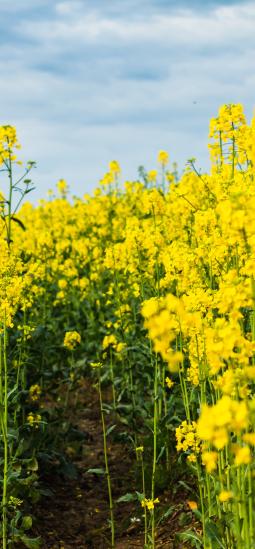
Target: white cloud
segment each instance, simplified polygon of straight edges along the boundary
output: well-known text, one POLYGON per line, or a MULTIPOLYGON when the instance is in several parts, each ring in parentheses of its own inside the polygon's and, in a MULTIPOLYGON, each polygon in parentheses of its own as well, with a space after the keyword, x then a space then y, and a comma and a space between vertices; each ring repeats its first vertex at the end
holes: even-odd
POLYGON ((207 152, 206 145, 209 117, 215 115, 219 105, 225 102, 244 102, 250 117, 254 101, 255 59, 254 27, 255 23, 255 5, 251 3, 217 7, 209 10, 189 9, 167 9, 163 6, 146 11, 147 2, 141 2, 141 7, 135 10, 127 9, 133 0, 123 1, 121 10, 109 9, 109 3, 73 1, 52 2, 40 1, 40 16, 36 17, 32 2, 27 0, 24 4, 24 13, 12 18, 7 33, 5 25, 0 50, 1 84, 0 88, 1 122, 16 124, 23 147, 23 156, 39 161, 35 176, 38 186, 37 196, 44 194, 42 189, 51 187, 59 177, 67 177, 77 193, 92 187, 107 168, 108 160, 116 157, 123 165, 127 178, 137 177, 136 167, 143 163, 152 168, 158 148, 169 149, 172 159, 183 165, 188 157, 196 156, 202 166, 206 165, 207 152))
POLYGON ((74 0, 72 1, 68 1, 58 2, 56 5, 55 9, 58 14, 66 16, 71 17, 81 11, 84 5, 82 1, 74 0))
POLYGON ((29 22, 22 27, 21 31, 26 36, 32 37, 36 40, 48 41, 52 42, 60 40, 66 41, 67 48, 70 42, 86 44, 98 42, 103 43, 117 39, 121 44, 150 42, 166 46, 170 44, 179 44, 195 46, 227 44, 231 40, 232 46, 236 46, 235 42, 242 38, 254 38, 255 6, 253 2, 243 5, 222 6, 206 12, 194 11, 190 9, 178 9, 168 14, 160 13, 154 13, 146 17, 141 18, 137 12, 126 13, 124 17, 108 17, 102 10, 94 8, 88 9, 87 4, 75 2, 62 2, 56 6, 56 10, 59 15, 54 21, 36 22, 31 26, 29 22))

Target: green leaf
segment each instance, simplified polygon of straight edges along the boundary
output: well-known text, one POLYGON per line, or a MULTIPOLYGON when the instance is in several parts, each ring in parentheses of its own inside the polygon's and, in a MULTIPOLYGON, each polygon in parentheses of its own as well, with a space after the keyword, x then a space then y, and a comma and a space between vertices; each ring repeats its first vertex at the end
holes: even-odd
POLYGON ((91 468, 93 469, 89 469, 88 468, 87 473, 91 473, 99 475, 105 475, 105 470, 102 468, 91 468))
POLYGON ((165 450, 165 446, 162 446, 159 454, 157 458, 157 463, 158 463, 163 454, 165 450))
POLYGON ((117 502, 129 502, 137 500, 137 495, 135 494, 130 493, 126 493, 126 494, 122 496, 119 498, 118 498, 117 502))
POLYGON ((185 512, 181 512, 183 513, 180 513, 178 520, 180 526, 187 526, 191 521, 192 520, 191 515, 185 512))
POLYGON ((25 189, 24 194, 27 194, 33 191, 36 187, 32 187, 28 189, 25 189))
POLYGON ((207 537, 213 542, 213 546, 216 548, 219 547, 222 549, 224 549, 224 546, 221 541, 221 536, 215 523, 210 520, 208 520, 205 525, 205 532, 207 537), (216 544, 217 542, 217 546, 216 544))
POLYGON ((178 540, 187 541, 191 541, 195 542, 195 547, 198 549, 201 547, 202 547, 202 540, 201 536, 200 536, 193 531, 192 530, 188 530, 184 532, 176 535, 176 536, 178 540))
POLYGON ((15 393, 18 387, 16 384, 15 384, 13 388, 9 391, 7 395, 7 399, 9 399, 12 394, 15 393))
POLYGON ((107 429, 106 433, 106 437, 107 436, 116 428, 116 424, 111 426, 107 429))
POLYGON ((193 515, 200 521, 202 522, 202 513, 197 509, 193 509, 195 510, 192 510, 193 515))
POLYGON ((29 538, 28 536, 24 535, 23 534, 20 538, 24 545, 29 549, 39 549, 41 545, 41 539, 40 537, 34 538, 29 538))
POLYGON ((172 515, 176 508, 175 506, 170 506, 160 518, 158 522, 156 523, 159 524, 163 521, 167 519, 168 517, 172 515))
POLYGON ((179 482, 178 480, 178 484, 182 486, 188 491, 194 494, 195 494, 195 493, 194 489, 189 486, 185 481, 180 480, 179 482))
POLYGON ((26 228, 22 221, 18 218, 12 215, 11 218, 14 222, 16 222, 25 232, 26 228))
POLYGON ((10 428, 8 431, 8 438, 12 438, 13 439, 18 440, 19 436, 19 432, 18 429, 10 428))
POLYGON ((37 471, 38 469, 38 462, 36 458, 34 457, 29 460, 28 459, 27 465, 27 469, 30 471, 37 471))
POLYGON ((136 495, 139 502, 143 502, 142 501, 144 498, 144 494, 137 491, 136 490, 136 495))
POLYGON ((21 527, 23 530, 29 530, 32 526, 32 517, 28 515, 22 518, 22 522, 21 527))

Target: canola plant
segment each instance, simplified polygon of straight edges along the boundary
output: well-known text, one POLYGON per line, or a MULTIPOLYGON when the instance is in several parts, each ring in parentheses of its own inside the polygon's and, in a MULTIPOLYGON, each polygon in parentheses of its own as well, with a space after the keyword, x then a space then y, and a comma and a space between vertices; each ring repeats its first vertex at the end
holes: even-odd
POLYGON ((210 124, 211 171, 200 174, 192 158, 180 178, 175 165, 170 169, 168 152, 159 151, 157 169, 140 170, 140 180, 120 185, 120 165, 113 160, 94 194, 70 200, 65 180, 59 180, 57 197, 52 193, 36 207, 24 200, 33 186, 28 176, 35 163, 21 166, 16 156, 19 147, 15 129, 8 126, 0 127, 0 159, 2 176, 7 178, 9 193, 1 196, 0 333, 0 445, 2 504, 1 508, 3 549, 21 542, 27 547, 40 547, 40 539, 30 535, 33 519, 31 508, 44 493, 38 481, 40 470, 53 455, 63 456, 69 426, 64 412, 85 375, 97 383, 103 429, 105 469, 102 473, 108 486, 110 527, 109 548, 116 543, 115 507, 106 441, 113 429, 106 428, 102 384, 110 385, 112 396, 107 411, 127 428, 127 440, 141 474, 136 493, 122 496, 136 501, 144 527, 144 548, 157 548, 157 525, 165 511, 161 498, 162 486, 176 479, 176 471, 186 471, 195 495, 189 503, 195 520, 178 535, 183 544, 208 549, 251 549, 255 547, 255 483, 254 479, 255 415, 254 383, 255 371, 255 119, 248 125, 241 105, 224 105, 210 124), (19 197, 18 205, 13 203, 14 191, 19 197))

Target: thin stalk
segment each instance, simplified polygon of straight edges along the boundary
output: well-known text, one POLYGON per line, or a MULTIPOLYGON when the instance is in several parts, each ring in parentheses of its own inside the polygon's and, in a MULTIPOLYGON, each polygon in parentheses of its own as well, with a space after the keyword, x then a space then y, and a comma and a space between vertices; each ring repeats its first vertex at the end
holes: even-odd
POLYGON ((71 353, 71 362, 69 375, 68 384, 65 397, 64 409, 63 411, 65 412, 67 408, 69 403, 70 391, 72 390, 73 386, 73 382, 74 364, 74 359, 73 350, 71 353))
POLYGON ((245 469, 243 465, 241 468, 241 484, 242 490, 241 494, 242 500, 242 512, 244 520, 243 524, 244 528, 245 549, 250 549, 251 545, 250 546, 251 541, 249 533, 249 516, 247 513, 247 508, 246 504, 247 496, 247 488, 245 474, 245 469))
MULTIPOLYGON (((232 142, 232 177, 234 180, 235 166, 235 138, 233 135, 232 142)), ((234 130, 234 126, 232 125, 233 126, 233 130, 234 130)))
MULTIPOLYGON (((166 393, 165 386, 165 381, 166 369, 165 364, 163 364, 162 371, 162 384, 163 396, 164 412, 165 418, 167 415, 168 410, 167 403, 166 393)), ((170 459, 168 441, 166 444, 166 468, 168 472, 170 468, 170 459)))
POLYGON ((114 380, 114 373, 113 362, 113 358, 112 347, 110 347, 110 370, 112 389, 112 393, 113 405, 115 412, 116 410, 116 394, 114 380))
POLYGON ((251 541, 252 544, 254 540, 254 533, 253 514, 253 496, 252 477, 252 473, 250 465, 249 464, 248 471, 248 486, 249 494, 248 492, 249 501, 248 499, 249 511, 249 537, 251 541))
POLYGON ((220 148, 220 168, 222 168, 223 164, 223 148, 222 137, 222 133, 220 130, 219 134, 220 148))
POLYGON ((113 502, 112 495, 111 480, 108 462, 107 443, 107 439, 105 423, 103 405, 101 386, 101 379, 99 371, 98 382, 98 386, 100 405, 101 420, 102 424, 103 434, 104 456, 106 476, 107 480, 108 491, 109 503, 110 516, 111 532, 111 548, 114 549, 115 545, 115 529, 113 509, 113 502))
MULTIPOLYGON (((157 454, 157 432, 158 410, 157 400, 158 398, 158 365, 157 354, 155 358, 154 379, 154 407, 153 430, 153 456, 152 475, 151 498, 153 502, 155 498, 155 478, 156 474, 157 454)), ((153 549, 155 548, 155 517, 154 506, 152 512, 152 545, 153 549)))
MULTIPOLYGON (((142 479, 142 488, 143 498, 146 499, 146 492, 145 477, 145 473, 143 455, 143 449, 140 454, 140 452, 139 451, 141 463, 142 479)), ((145 504, 144 509, 144 547, 147 547, 148 533, 148 527, 147 512, 147 508, 145 504)), ((137 460, 138 458, 138 452, 136 452, 137 456, 137 460)))
POLYGON ((7 520, 7 508, 8 500, 7 496, 8 474, 8 377, 7 354, 7 334, 6 323, 4 320, 4 337, 3 360, 3 370, 2 367, 2 359, 1 362, 1 407, 3 411, 1 415, 2 415, 2 429, 4 449, 4 459, 3 480, 2 503, 2 519, 3 549, 7 548, 8 525, 7 520))
POLYGON ((12 204, 13 184, 12 163, 10 149, 9 151, 9 160, 8 167, 9 187, 8 207, 7 214, 7 243, 10 250, 11 240, 11 231, 12 211, 12 204))

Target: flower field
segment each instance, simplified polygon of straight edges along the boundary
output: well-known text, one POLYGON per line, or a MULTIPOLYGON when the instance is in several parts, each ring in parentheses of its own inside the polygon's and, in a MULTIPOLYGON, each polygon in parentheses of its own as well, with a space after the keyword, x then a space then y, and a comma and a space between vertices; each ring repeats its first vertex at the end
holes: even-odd
MULTIPOLYGON (((142 541, 139 546, 147 549, 161 547, 160 528, 176 510, 168 504, 167 490, 179 485, 186 505, 185 519, 177 532, 170 532, 164 547, 218 549, 253 549, 255 545, 255 402, 254 393, 255 371, 255 121, 247 124, 241 104, 222 106, 210 123, 209 145, 211 164, 210 172, 201 174, 192 158, 181 176, 165 151, 159 151, 155 170, 139 169, 139 181, 120 183, 122 177, 119 163, 113 160, 93 195, 70 199, 67 183, 60 179, 56 193, 34 206, 26 200, 33 187, 29 176, 35 164, 20 165, 16 130, 9 126, 0 127, 0 159, 1 179, 7 183, 8 192, 1 196, 0 331, 0 430, 2 547, 44 547, 42 537, 35 535, 36 507, 47 496, 42 475, 56 462, 56 475, 69 468, 73 455, 79 451, 82 434, 74 430, 68 411, 80 406, 79 397, 86 381, 96 390, 102 437, 103 467, 99 466, 85 472, 107 489, 108 519, 103 547, 118 548, 118 525, 116 514, 123 504, 131 503, 142 541), (109 448, 116 438, 124 445, 132 464, 133 483, 130 489, 115 497, 115 477, 112 472, 109 448)), ((135 518, 126 516, 127 524, 135 518)))

